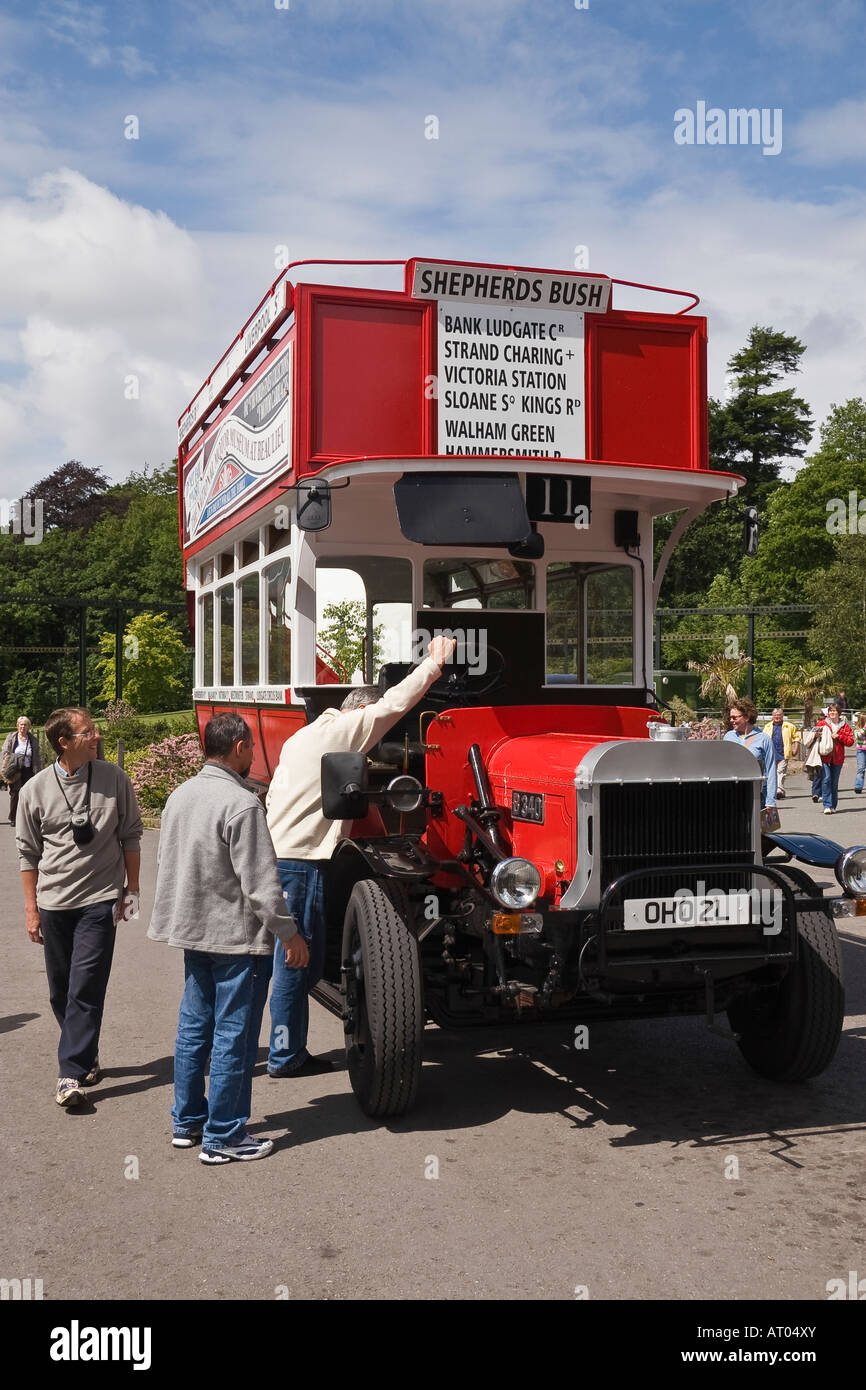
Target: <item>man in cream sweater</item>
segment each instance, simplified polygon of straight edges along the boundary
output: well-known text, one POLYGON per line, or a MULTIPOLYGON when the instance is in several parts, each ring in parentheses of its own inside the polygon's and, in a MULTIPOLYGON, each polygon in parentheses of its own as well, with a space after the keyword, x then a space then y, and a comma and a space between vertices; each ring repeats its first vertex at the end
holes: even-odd
POLYGON ((431 641, 427 658, 381 698, 375 687, 361 686, 350 692, 339 710, 331 708, 285 742, 267 797, 267 817, 287 907, 298 923, 310 947, 310 961, 306 970, 287 970, 279 948, 275 953, 270 1007, 272 1023, 268 1069, 272 1077, 306 1076, 332 1069, 328 1059, 311 1057, 306 1048, 309 1014, 308 995, 320 977, 324 962, 325 930, 323 895, 323 870, 341 838, 346 836, 352 823, 327 820, 321 812, 321 762, 323 755, 336 752, 368 752, 439 678, 456 645, 454 639, 438 636, 431 641))

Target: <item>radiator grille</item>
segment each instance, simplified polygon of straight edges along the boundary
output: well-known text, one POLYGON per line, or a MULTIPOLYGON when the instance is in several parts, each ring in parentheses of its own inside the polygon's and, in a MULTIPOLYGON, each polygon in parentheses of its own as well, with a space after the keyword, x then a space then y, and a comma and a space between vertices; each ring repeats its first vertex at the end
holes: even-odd
MULTIPOLYGON (((606 885, 622 874, 646 867, 648 874, 627 884, 626 894, 629 898, 669 896, 682 886, 694 890, 699 875, 689 875, 689 864, 753 864, 752 839, 753 787, 752 782, 701 782, 608 785, 600 787, 600 814, 601 882, 606 885), (679 874, 652 874, 652 868, 684 870, 679 874)), ((726 891, 751 887, 751 876, 729 872, 700 875, 708 886, 726 891)))

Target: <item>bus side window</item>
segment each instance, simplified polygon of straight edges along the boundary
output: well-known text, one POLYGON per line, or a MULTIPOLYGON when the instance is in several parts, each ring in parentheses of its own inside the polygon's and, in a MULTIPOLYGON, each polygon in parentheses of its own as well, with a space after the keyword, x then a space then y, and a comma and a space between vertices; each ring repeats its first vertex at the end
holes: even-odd
POLYGON ((266 613, 268 666, 267 684, 289 686, 291 677, 291 615, 289 607, 289 595, 291 579, 291 560, 286 556, 264 569, 264 573, 267 589, 267 609, 266 613))
POLYGON ((220 651, 220 669, 219 684, 225 686, 234 686, 234 619, 235 599, 234 584, 229 584, 217 591, 219 603, 220 651))
POLYGON ((208 688, 214 685, 214 598, 213 594, 208 594, 201 597, 199 609, 199 624, 201 648, 201 663, 200 678, 196 683, 208 688))

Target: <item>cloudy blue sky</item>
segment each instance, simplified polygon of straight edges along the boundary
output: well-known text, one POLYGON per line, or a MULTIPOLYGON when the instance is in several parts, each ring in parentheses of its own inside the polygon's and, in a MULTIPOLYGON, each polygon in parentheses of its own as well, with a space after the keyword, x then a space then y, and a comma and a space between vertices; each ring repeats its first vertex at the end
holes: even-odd
MULTIPOLYGON (((275 248, 287 245, 292 258, 436 256, 571 268, 576 245, 588 246, 590 268, 627 279, 695 289, 710 320, 711 390, 724 393, 724 363, 756 322, 797 333, 809 347, 798 385, 820 420, 832 402, 866 394, 866 56, 864 0, 592 0, 581 10, 571 0, 293 0, 278 10, 274 0, 111 0, 0 0, 0 492, 11 497, 70 456, 118 477, 174 456, 176 418, 275 276, 275 248), (674 112, 697 104, 782 110, 782 150, 766 156, 759 145, 676 144, 674 112), (123 381, 132 373, 140 379, 140 399, 126 400, 123 381), (438 119, 438 140, 425 139, 426 117, 438 119), (130 116, 137 118, 138 139, 125 139, 130 116)), ((396 271, 362 274, 361 282, 397 286, 396 271)), ((619 306, 647 304, 619 293, 619 306)))

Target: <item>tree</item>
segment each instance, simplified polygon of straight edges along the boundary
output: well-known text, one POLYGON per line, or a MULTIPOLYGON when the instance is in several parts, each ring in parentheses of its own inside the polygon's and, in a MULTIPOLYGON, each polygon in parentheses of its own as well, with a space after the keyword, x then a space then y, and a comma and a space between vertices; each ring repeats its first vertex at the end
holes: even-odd
POLYGON ((743 473, 751 485, 777 481, 780 464, 791 457, 802 457, 812 434, 812 417, 807 403, 790 389, 769 390, 785 376, 800 371, 800 361, 806 347, 795 337, 755 325, 751 330, 746 346, 728 360, 728 370, 733 380, 733 389, 727 405, 723 408, 717 443, 717 457, 725 458, 730 470, 743 473))
POLYGON ((45 528, 60 527, 73 530, 90 528, 106 511, 119 511, 123 509, 122 499, 115 493, 109 493, 109 481, 102 470, 87 467, 74 458, 58 468, 37 483, 31 490, 31 495, 42 502, 43 524, 45 528))
POLYGON ((779 672, 777 697, 781 705, 804 705, 804 727, 811 727, 815 701, 829 688, 835 684, 836 678, 834 672, 817 662, 802 662, 788 670, 779 672))
MULTIPOLYGON (((845 536, 838 544, 837 559, 827 569, 812 576, 806 589, 815 606, 809 643, 818 660, 827 664, 834 674, 833 683, 844 687, 851 700, 858 706, 866 699, 866 535, 845 536)), ((823 689, 831 685, 829 679, 823 689)))
POLYGON ((729 708, 737 696, 736 682, 751 661, 750 657, 744 655, 730 656, 721 651, 703 662, 688 661, 688 667, 703 675, 700 692, 703 697, 718 694, 724 696, 721 712, 723 723, 727 725, 729 708))
POLYGON ((12 726, 21 715, 26 715, 37 726, 57 707, 57 679, 47 671, 32 671, 20 668, 13 672, 6 685, 6 696, 2 711, 3 722, 12 726))
MULTIPOLYGON (((360 600, 344 600, 327 604, 322 611, 323 623, 319 635, 319 644, 342 665, 350 679, 358 671, 364 673, 365 668, 364 657, 366 645, 366 605, 360 600)), ((384 630, 383 624, 375 624, 373 632, 374 643, 373 662, 374 669, 381 663, 381 642, 384 630)))
MULTIPOLYGON (((661 600, 664 606, 690 606, 699 601, 716 575, 725 572, 736 574, 741 562, 743 514, 745 505, 756 505, 762 518, 769 497, 779 486, 778 471, 784 460, 801 456, 813 430, 809 406, 790 389, 770 390, 784 375, 800 370, 799 363, 805 348, 798 338, 754 325, 744 348, 729 359, 727 368, 732 379, 732 392, 725 405, 711 397, 708 403, 709 466, 720 471, 738 473, 747 479, 735 501, 712 507, 691 524, 677 546, 663 582, 661 600)), ((656 521, 656 559, 673 526, 676 517, 672 515, 656 521)))
POLYGON ((744 561, 740 573, 751 603, 791 603, 804 600, 810 575, 827 569, 835 560, 839 533, 836 528, 841 506, 847 524, 852 521, 856 530, 866 532, 866 507, 858 513, 859 500, 866 502, 866 401, 857 397, 841 406, 833 405, 826 421, 821 426, 820 447, 791 482, 777 489, 770 500, 757 557, 744 561), (850 493, 855 494, 854 512, 850 510, 850 493))
MULTIPOLYGON (((137 710, 154 712, 176 708, 179 701, 186 705, 190 699, 190 686, 185 679, 187 658, 182 642, 171 627, 164 613, 141 613, 131 620, 124 633, 123 694, 137 710)), ((103 682, 98 698, 107 702, 115 698, 115 647, 113 635, 106 633, 99 638, 101 656, 97 664, 103 682)))

